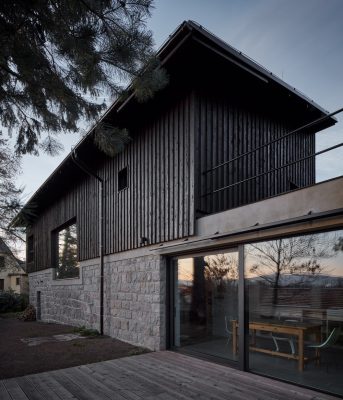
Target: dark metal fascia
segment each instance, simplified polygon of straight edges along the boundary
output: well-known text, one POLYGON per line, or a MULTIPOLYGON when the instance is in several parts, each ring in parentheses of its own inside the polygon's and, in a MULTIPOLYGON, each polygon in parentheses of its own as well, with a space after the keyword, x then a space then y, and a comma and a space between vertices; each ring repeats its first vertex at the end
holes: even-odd
POLYGON ((194 36, 193 35, 193 40, 194 40, 210 50, 224 58, 230 62, 236 65, 240 68, 246 71, 266 83, 269 83, 268 79, 257 73, 250 68, 246 67, 242 63, 235 60, 231 57, 216 49, 212 46, 206 43, 200 39, 194 36))

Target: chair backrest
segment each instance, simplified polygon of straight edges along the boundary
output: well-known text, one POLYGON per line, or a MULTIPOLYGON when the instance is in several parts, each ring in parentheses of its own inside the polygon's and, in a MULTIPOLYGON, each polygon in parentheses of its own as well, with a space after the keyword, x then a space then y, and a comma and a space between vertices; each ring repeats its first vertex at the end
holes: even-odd
POLYGON ((327 347, 331 345, 335 344, 335 343, 339 337, 341 333, 341 331, 339 327, 337 327, 333 329, 328 337, 325 342, 324 342, 319 346, 317 347, 323 348, 327 347))

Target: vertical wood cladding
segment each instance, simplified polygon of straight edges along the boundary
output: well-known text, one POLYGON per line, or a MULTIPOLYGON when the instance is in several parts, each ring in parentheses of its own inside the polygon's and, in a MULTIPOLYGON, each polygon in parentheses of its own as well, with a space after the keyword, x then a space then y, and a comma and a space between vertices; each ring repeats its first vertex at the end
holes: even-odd
MULTIPOLYGON (((314 151, 314 134, 299 133, 206 174, 206 170, 281 136, 296 126, 292 123, 256 110, 252 107, 245 107, 216 94, 192 93, 156 112, 155 116, 139 128, 131 131, 132 140, 122 153, 111 159, 106 157, 99 164, 95 172, 104 179, 104 206, 105 214, 104 241, 105 253, 109 254, 194 235, 195 208, 198 217, 239 206, 288 191, 292 188, 291 182, 300 187, 313 184, 315 179, 314 160, 308 160, 208 196, 211 191, 280 166, 310 154, 314 151), (118 192, 118 172, 127 166, 128 187, 118 192), (142 244, 142 238, 148 239, 142 244)), ((76 179, 73 187, 67 190, 41 213, 32 230, 35 246, 35 262, 31 271, 51 267, 51 232, 72 218, 76 217, 78 230, 80 260, 90 259, 98 256, 98 182, 84 174, 81 179, 76 179)))
POLYGON ((304 133, 298 133, 210 172, 205 172, 215 166, 231 159, 284 135, 297 126, 280 118, 258 111, 253 111, 251 107, 239 105, 214 95, 198 93, 196 97, 195 118, 196 146, 196 180, 198 187, 198 194, 196 209, 198 217, 236 207, 253 202, 291 190, 293 184, 301 187, 315 183, 315 163, 313 159, 307 160, 218 192, 210 194, 215 190, 235 183, 281 166, 315 152, 314 134, 304 133))
MULTIPOLYGON (((104 179, 104 202, 105 216, 104 226, 105 253, 109 254, 140 247, 147 244, 153 244, 194 235, 194 174, 193 133, 190 119, 193 96, 188 95, 158 114, 138 130, 131 132, 132 140, 122 153, 111 159, 105 158, 95 172, 104 179), (118 192, 118 172, 127 166, 128 171, 128 187, 118 192), (141 243, 141 237, 147 238, 147 242, 141 243)), ((98 184, 96 180, 86 175, 82 175, 72 188, 67 190, 41 213, 30 231, 34 236, 35 250, 34 265, 29 266, 30 272, 51 267, 51 232, 72 218, 77 217, 79 259, 83 260, 98 257, 98 184)), ((55 187, 55 193, 59 193, 59 187, 55 187)))
POLYGON ((145 127, 142 131, 134 133, 132 141, 121 154, 105 163, 99 171, 100 176, 104 177, 105 181, 106 203, 105 207, 106 213, 105 247, 108 254, 140 247, 142 238, 147 238, 146 244, 152 244, 185 237, 192 235, 194 230, 193 205, 190 201, 189 193, 194 191, 194 182, 193 154, 189 151, 191 138, 189 111, 192 97, 188 96, 160 115, 145 127), (126 167, 128 168, 128 187, 118 193, 117 172, 126 167))

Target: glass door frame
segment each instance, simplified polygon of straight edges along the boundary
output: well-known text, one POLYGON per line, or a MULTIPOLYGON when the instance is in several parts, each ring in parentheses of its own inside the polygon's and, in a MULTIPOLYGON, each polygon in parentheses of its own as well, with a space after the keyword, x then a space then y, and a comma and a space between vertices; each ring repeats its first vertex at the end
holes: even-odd
POLYGON ((175 347, 175 319, 176 315, 175 294, 175 287, 177 279, 175 279, 175 259, 188 258, 214 254, 216 253, 229 253, 238 252, 238 319, 240 322, 238 326, 238 361, 220 359, 216 356, 202 355, 199 354, 199 357, 218 362, 227 364, 235 368, 246 371, 249 365, 248 360, 249 353, 247 343, 249 339, 246 329, 248 326, 248 313, 246 309, 246 300, 244 272, 244 244, 238 246, 221 248, 216 247, 207 249, 200 249, 197 251, 172 255, 167 258, 167 300, 166 304, 167 308, 166 329, 166 345, 167 349, 183 352, 182 348, 175 347))

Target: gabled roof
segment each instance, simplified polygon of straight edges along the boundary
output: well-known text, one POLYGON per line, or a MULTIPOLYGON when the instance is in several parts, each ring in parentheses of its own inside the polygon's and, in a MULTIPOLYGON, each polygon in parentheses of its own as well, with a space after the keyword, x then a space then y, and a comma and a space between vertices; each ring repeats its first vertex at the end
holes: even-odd
POLYGON ((12 252, 2 238, 0 238, 0 253, 9 255, 14 257, 13 253, 12 252))
MULTIPOLYGON (((196 44, 201 47, 224 59, 229 65, 234 65, 251 76, 285 92, 285 95, 296 99, 303 105, 302 112, 312 116, 314 111, 317 118, 325 116, 329 113, 302 93, 286 83, 271 72, 241 52, 214 35, 197 23, 189 20, 182 23, 168 38, 158 51, 157 56, 159 57, 161 66, 167 65, 177 52, 188 44, 192 45, 196 44)), ((110 116, 112 117, 117 115, 131 103, 135 101, 134 93, 130 85, 127 91, 129 95, 124 97, 120 97, 113 103, 99 120, 94 125, 75 147, 76 150, 82 149, 91 140, 95 127, 110 116)), ((67 168, 73 164, 71 153, 68 155, 32 196, 26 204, 24 208, 37 206, 42 199, 44 191, 53 185, 53 189, 56 190, 56 181, 62 172, 67 168)), ((336 123, 336 119, 332 117, 319 125, 317 131, 324 129, 336 123)), ((23 226, 23 221, 20 212, 12 222, 12 226, 23 226)))
POLYGON ((26 262, 17 258, 10 249, 2 238, 0 238, 0 255, 3 254, 7 255, 14 259, 18 263, 18 267, 15 268, 21 268, 25 272, 26 262))
POLYGON ((272 82, 283 87, 291 93, 297 96, 323 113, 327 115, 328 111, 323 108, 300 91, 285 82, 279 77, 245 54, 227 43, 206 29, 195 21, 188 20, 183 22, 174 32, 162 46, 158 52, 158 55, 164 59, 170 51, 169 47, 180 36, 183 31, 188 31, 193 40, 212 50, 215 53, 225 57, 228 61, 233 63, 250 73, 267 82, 272 82))

